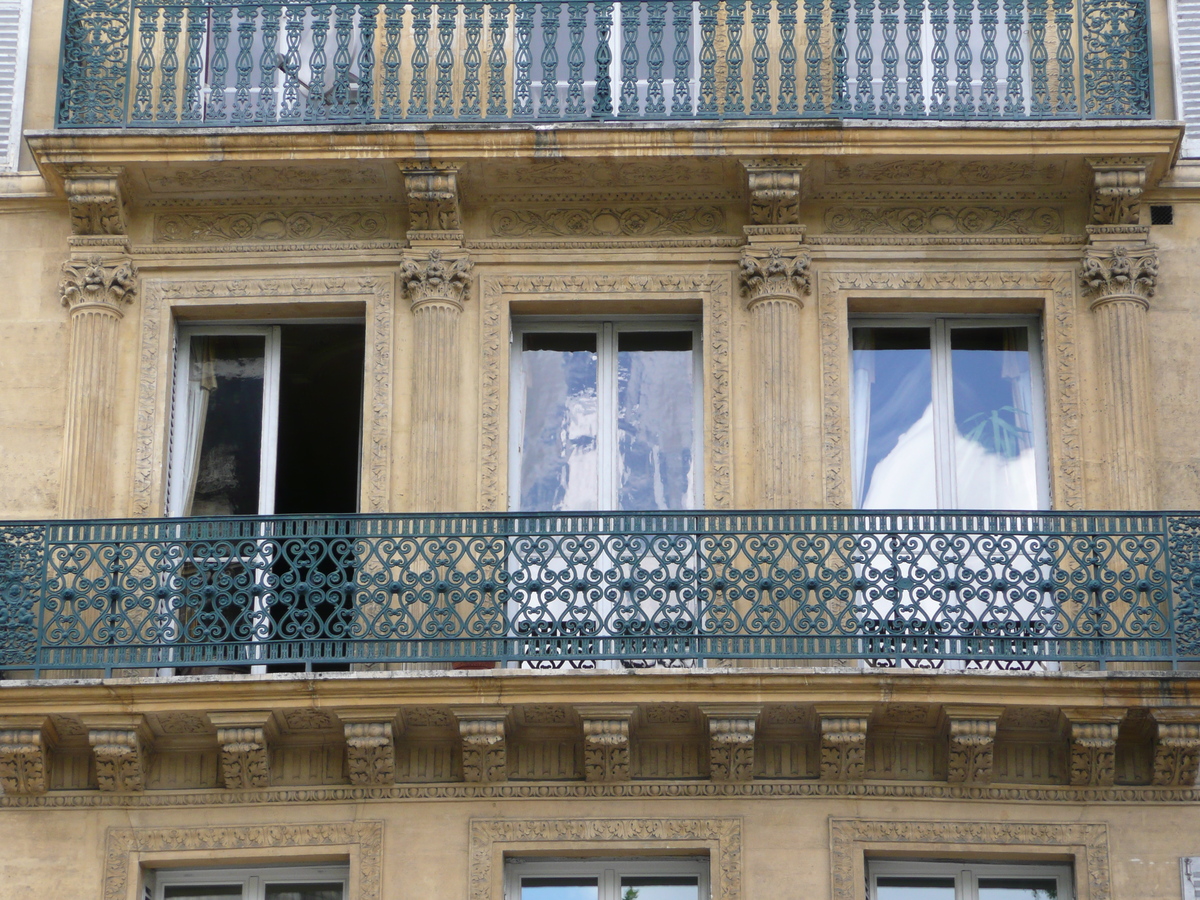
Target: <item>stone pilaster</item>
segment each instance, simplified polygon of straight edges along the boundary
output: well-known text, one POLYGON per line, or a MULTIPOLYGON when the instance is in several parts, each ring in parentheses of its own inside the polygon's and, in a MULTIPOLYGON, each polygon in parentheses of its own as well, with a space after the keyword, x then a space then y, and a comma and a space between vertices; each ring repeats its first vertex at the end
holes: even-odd
POLYGON ((988 784, 992 779, 995 738, 998 721, 1004 709, 997 707, 969 707, 947 706, 945 712, 948 722, 949 741, 948 760, 948 782, 962 784, 988 784))
POLYGON ((88 729, 88 740, 95 762, 97 786, 103 792, 135 792, 144 790, 149 767, 149 755, 152 744, 152 734, 143 717, 135 714, 93 717, 84 717, 84 724, 88 729))
POLYGON ((713 781, 730 782, 743 782, 752 780, 754 776, 754 750, 757 718, 760 711, 759 707, 732 708, 733 707, 702 707, 708 722, 710 777, 713 781))
POLYGON ((495 783, 507 780, 507 747, 505 721, 507 712, 489 709, 456 711, 462 746, 463 772, 465 781, 475 783, 495 783))
POLYGON ((803 506, 801 392, 804 386, 800 352, 802 299, 810 290, 809 255, 797 248, 786 253, 777 246, 764 253, 747 248, 741 256, 741 289, 750 316, 752 348, 751 374, 754 417, 754 438, 759 505, 764 508, 795 508, 803 506))
POLYGON ((1189 788, 1195 786, 1200 768, 1200 716, 1191 710, 1155 709, 1153 713, 1157 728, 1154 747, 1152 782, 1155 786, 1189 788))
POLYGON ((217 739, 220 750, 220 766, 225 786, 230 789, 263 788, 268 786, 270 781, 270 767, 269 758, 270 744, 278 736, 278 727, 273 713, 253 710, 236 713, 209 713, 209 719, 217 729, 217 739))
POLYGON ((869 709, 844 707, 836 705, 822 706, 815 708, 820 724, 820 780, 837 782, 860 781, 864 779, 869 709))
POLYGON ((413 508, 423 512, 445 512, 460 509, 456 481, 459 474, 460 360, 459 334, 461 313, 470 289, 472 264, 466 256, 445 259, 440 251, 432 250, 423 258, 406 258, 402 263, 401 282, 413 312, 413 365, 411 450, 410 455, 413 508))
POLYGON ((33 795, 46 793, 49 781, 49 751, 56 737, 52 724, 45 716, 24 716, 0 719, 0 790, 7 795, 33 795))
POLYGON ((583 746, 585 779, 590 782, 613 782, 628 781, 630 777, 631 724, 634 708, 619 708, 608 707, 601 709, 582 708, 578 710, 582 720, 584 740, 583 746))
POLYGON ((1063 713, 1069 723, 1070 741, 1069 778, 1071 785, 1078 786, 1107 787, 1114 783, 1115 773, 1115 753, 1119 724, 1124 715, 1123 711, 1098 709, 1063 709, 1063 713))

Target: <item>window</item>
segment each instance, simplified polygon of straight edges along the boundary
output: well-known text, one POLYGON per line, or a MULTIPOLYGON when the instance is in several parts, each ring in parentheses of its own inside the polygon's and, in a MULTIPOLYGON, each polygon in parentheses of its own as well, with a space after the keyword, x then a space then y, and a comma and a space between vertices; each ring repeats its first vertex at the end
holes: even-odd
POLYGON ((1071 900, 1073 894, 1070 865, 1001 864, 878 860, 868 862, 869 900, 1071 900))
POLYGON ((1048 492, 1041 370, 1037 325, 1032 320, 942 319, 864 320, 852 323, 852 425, 855 504, 870 509, 1038 509, 1047 506, 1048 492))
POLYGON ((709 900, 708 859, 663 858, 640 860, 584 859, 562 860, 509 860, 506 865, 506 900, 709 900))
POLYGON ((148 874, 146 895, 151 900, 260 900, 346 900, 349 873, 346 866, 282 866, 278 867, 238 868, 203 870, 160 870, 148 874))
POLYGON ((22 129, 22 115, 25 87, 31 13, 31 0, 0 0, 0 172, 18 169, 22 129))
POLYGON ((512 508, 519 511, 672 510, 695 508, 701 495, 699 434, 701 377, 698 328, 689 322, 641 321, 616 323, 520 323, 513 328, 512 432, 514 441, 510 479, 512 508))

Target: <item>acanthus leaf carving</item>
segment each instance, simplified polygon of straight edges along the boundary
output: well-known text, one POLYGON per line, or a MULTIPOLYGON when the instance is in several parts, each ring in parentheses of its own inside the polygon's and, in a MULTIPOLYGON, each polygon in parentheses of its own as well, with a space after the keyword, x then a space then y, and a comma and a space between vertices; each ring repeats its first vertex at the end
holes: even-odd
POLYGON ((106 259, 100 256, 92 256, 85 259, 70 259, 64 262, 62 269, 64 277, 60 282, 59 289, 62 305, 72 310, 88 307, 100 307, 119 313, 124 305, 131 303, 137 290, 136 283, 138 272, 132 261, 125 259, 106 259))
POLYGON ((449 304, 461 310, 469 290, 473 265, 467 256, 443 259, 441 251, 432 249, 424 260, 407 257, 401 261, 400 282, 414 310, 428 304, 449 304))
POLYGON ((140 728, 111 728, 91 729, 87 735, 95 759, 97 784, 100 790, 109 792, 144 791, 148 764, 144 725, 140 728))
POLYGON ((90 169, 74 168, 67 171, 64 179, 73 236, 123 236, 127 234, 127 227, 120 169, 90 169))
POLYGON ((747 164, 750 213, 751 225, 800 225, 800 204, 802 197, 802 167, 783 167, 747 164))
POLYGON ((472 783, 493 783, 507 780, 507 750, 504 716, 473 717, 463 714, 459 719, 459 730, 462 742, 463 771, 464 781, 472 783))
POLYGON ((45 735, 42 729, 32 728, 5 728, 0 731, 0 786, 4 794, 13 795, 43 794, 47 789, 47 751, 45 735))
POLYGON ((1200 769, 1200 722, 1191 717, 1175 721, 1171 711, 1156 711, 1157 733, 1155 737, 1152 777, 1151 783, 1156 786, 1189 788, 1195 786, 1200 769))
POLYGON ((865 773, 865 758, 868 719, 864 716, 821 716, 820 777, 822 781, 861 781, 865 773))
POLYGON ((457 171, 453 169, 416 169, 403 172, 409 212, 409 231, 438 232, 459 231, 462 227, 457 171))
POLYGON ((347 761, 347 770, 351 783, 357 785, 386 785, 395 782, 395 749, 392 722, 373 722, 369 723, 346 723, 344 727, 347 761))
POLYGON ((628 717, 614 718, 584 718, 583 725, 584 742, 583 746, 585 779, 589 782, 610 782, 627 781, 630 776, 630 722, 628 717))
POLYGON ((810 273, 811 257, 805 250, 794 255, 785 253, 779 248, 772 248, 765 258, 747 248, 742 254, 740 261, 741 290, 748 307, 765 300, 784 299, 799 301, 811 289, 811 278, 810 273))
POLYGON ((1090 220, 1092 225, 1139 225, 1141 200, 1146 187, 1148 160, 1134 158, 1118 159, 1091 159, 1087 161, 1093 171, 1093 184, 1090 220))
POLYGON ((710 776, 713 781, 732 782, 750 781, 754 776, 755 719, 751 717, 724 717, 709 715, 709 734, 710 776))
POLYGON ((952 719, 949 726, 948 781, 952 783, 988 784, 992 776, 997 719, 988 719, 952 719))
POLYGON ((1133 300, 1148 306, 1148 301, 1154 296, 1158 274, 1158 261, 1157 248, 1150 245, 1132 250, 1124 247, 1088 249, 1082 260, 1081 280, 1086 290, 1094 297, 1093 306, 1109 301, 1122 299, 1133 300))
POLYGON ((1071 784, 1077 786, 1111 786, 1115 781, 1115 754, 1118 726, 1116 722, 1072 721, 1071 725, 1069 779, 1071 784))
POLYGON ((270 774, 267 728, 261 727, 219 727, 217 738, 220 749, 221 771, 225 787, 232 790, 268 787, 270 774))

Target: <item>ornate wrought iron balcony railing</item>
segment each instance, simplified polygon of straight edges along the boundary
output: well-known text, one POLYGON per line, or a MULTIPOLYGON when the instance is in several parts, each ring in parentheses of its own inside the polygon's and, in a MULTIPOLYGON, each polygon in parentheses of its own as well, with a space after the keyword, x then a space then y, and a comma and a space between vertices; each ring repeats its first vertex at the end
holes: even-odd
POLYGON ((1200 515, 991 514, 766 512, 750 513, 387 516, 33 522, 0 524, 0 668, 36 676, 63 670, 203 672, 204 667, 281 667, 422 662, 484 662, 531 667, 710 666, 761 658, 789 664, 822 660, 878 666, 1050 668, 1064 664, 1200 662, 1200 515))
POLYGON ((1148 0, 532 0, 432 0, 316 3, 162 2, 155 0, 67 0, 57 115, 59 127, 172 127, 460 122, 823 119, 944 120, 1058 120, 1147 118, 1152 114, 1148 0))

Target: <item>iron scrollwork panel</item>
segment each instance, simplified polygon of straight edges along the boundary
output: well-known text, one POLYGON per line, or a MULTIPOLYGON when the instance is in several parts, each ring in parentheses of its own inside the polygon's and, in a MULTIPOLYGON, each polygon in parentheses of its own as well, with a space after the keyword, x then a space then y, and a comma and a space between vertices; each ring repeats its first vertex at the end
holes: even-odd
POLYGON ((1088 118, 1147 118, 1152 113, 1152 93, 1148 6, 1146 0, 1084 0, 1082 7, 1082 49, 1084 116, 1088 118))
POLYGON ((125 126, 127 119, 127 104, 130 63, 130 44, 132 9, 129 0, 69 0, 65 15, 63 47, 61 59, 58 104, 58 125, 63 126, 125 126))

